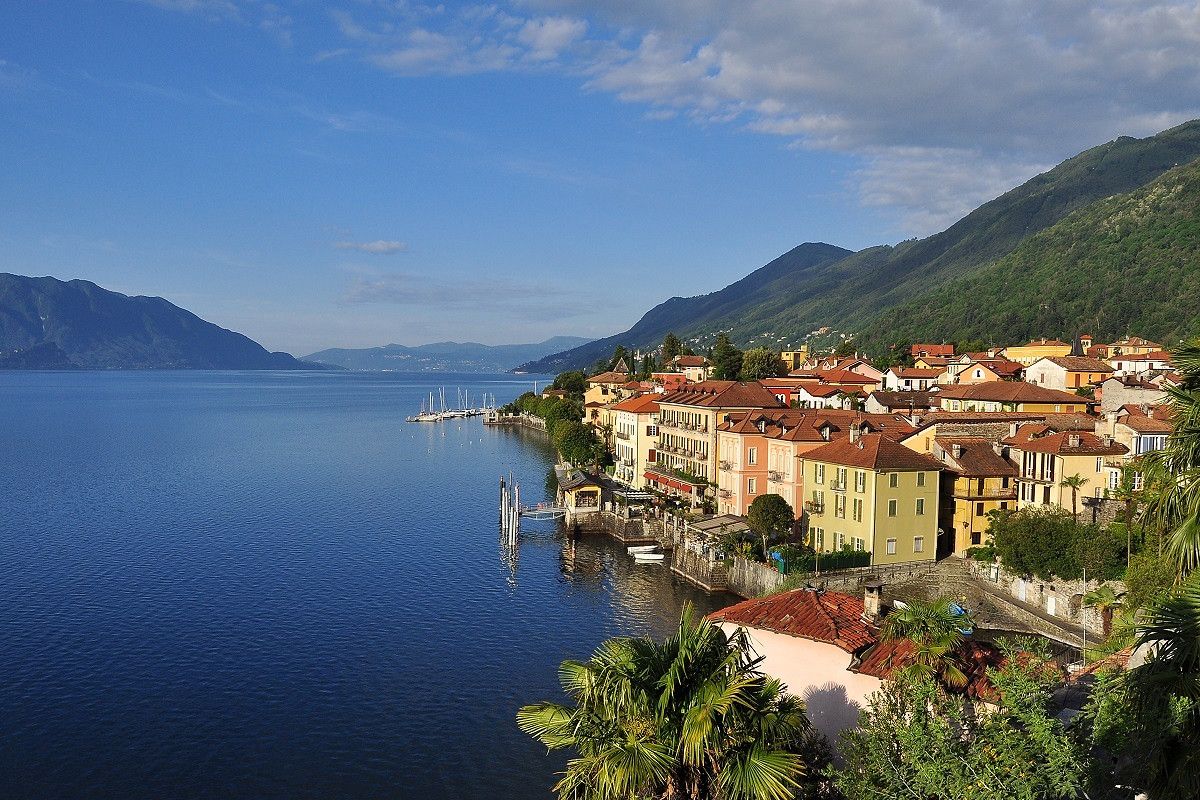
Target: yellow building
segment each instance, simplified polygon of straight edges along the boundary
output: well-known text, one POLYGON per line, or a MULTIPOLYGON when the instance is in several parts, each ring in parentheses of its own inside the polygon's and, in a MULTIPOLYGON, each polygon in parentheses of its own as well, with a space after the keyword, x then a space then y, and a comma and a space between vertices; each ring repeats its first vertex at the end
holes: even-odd
POLYGON ((622 372, 610 371, 595 375, 587 379, 584 400, 585 406, 597 407, 622 400, 629 396, 629 393, 621 388, 630 381, 630 374, 622 372))
POLYGON ((990 381, 971 385, 956 385, 944 387, 936 394, 942 411, 951 412, 1027 412, 1050 413, 1087 413, 1089 399, 1071 393, 1042 387, 1031 383, 1008 381, 990 381))
POLYGON ((850 438, 820 446, 804 454, 803 463, 806 509, 810 513, 809 533, 812 544, 823 552, 836 552, 846 547, 871 552, 873 565, 936 559, 938 550, 939 480, 942 464, 880 434, 859 434, 852 428, 850 438))
POLYGON ((659 394, 646 394, 627 399, 608 407, 614 418, 612 447, 615 460, 614 478, 639 490, 646 487, 646 471, 657 462, 659 394))
POLYGON ((1056 506, 1070 510, 1074 506, 1077 512, 1082 509, 1081 497, 1103 497, 1109 479, 1110 463, 1121 460, 1128 452, 1128 448, 1107 436, 1101 437, 1091 432, 1070 430, 1057 432, 1043 424, 1028 424, 1020 427, 1015 434, 1005 439, 1004 444, 1009 445, 1019 470, 1017 485, 1018 508, 1037 506, 1056 506), (1062 485, 1063 478, 1082 477, 1082 484, 1074 489, 1062 485))
POLYGON ((1031 341, 1027 344, 1005 348, 1002 355, 1008 359, 1026 366, 1031 365, 1039 359, 1049 357, 1061 357, 1069 355, 1072 349, 1071 344, 1054 339, 1043 339, 1031 341))
POLYGON ((808 360, 809 354, 807 345, 802 345, 799 350, 789 351, 782 351, 781 357, 789 371, 799 370, 808 360))
POLYGON ((981 437, 935 437, 932 455, 944 464, 949 472, 946 478, 951 479, 946 498, 952 505, 943 519, 954 533, 954 552, 961 553, 971 547, 985 544, 990 523, 989 514, 994 511, 1015 510, 1017 498, 1016 480, 1018 472, 1016 466, 1006 456, 1006 449, 1000 442, 981 437))

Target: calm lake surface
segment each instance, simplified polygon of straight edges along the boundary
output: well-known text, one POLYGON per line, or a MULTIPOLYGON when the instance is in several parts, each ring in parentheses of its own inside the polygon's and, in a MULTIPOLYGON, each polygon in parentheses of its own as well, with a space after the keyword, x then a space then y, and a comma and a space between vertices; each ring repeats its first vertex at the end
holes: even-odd
POLYGON ((435 387, 494 393, 501 404, 530 388, 530 381, 506 377, 283 373, 0 373, 0 798, 546 798, 560 762, 515 729, 514 713, 522 703, 559 696, 555 668, 564 657, 586 657, 601 640, 618 634, 667 634, 688 599, 707 611, 725 604, 673 580, 662 565, 635 567, 621 548, 603 537, 584 537, 574 547, 548 523, 527 523, 515 555, 499 546, 496 479, 511 470, 528 502, 541 500, 554 453, 539 435, 484 427, 479 419, 420 425, 403 422, 435 387))

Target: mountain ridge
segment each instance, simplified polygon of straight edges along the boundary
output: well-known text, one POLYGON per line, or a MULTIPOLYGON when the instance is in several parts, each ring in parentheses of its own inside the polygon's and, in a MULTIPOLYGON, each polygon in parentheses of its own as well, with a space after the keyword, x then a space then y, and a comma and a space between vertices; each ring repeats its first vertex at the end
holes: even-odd
POLYGON ((0 272, 0 363, 10 368, 165 369, 322 369, 317 365, 304 363, 287 353, 268 351, 250 338, 211 323, 161 297, 120 294, 83 279, 62 280, 49 276, 32 277, 0 272))
MULTIPOLYGON (((739 346, 797 344, 816 328, 827 326, 850 334, 876 324, 895 308, 938 289, 941 284, 985 268, 1015 250, 1023 241, 1094 202, 1142 187, 1171 169, 1200 157, 1200 121, 1194 120, 1142 139, 1123 136, 1084 151, 978 207, 944 230, 922 239, 871 247, 768 281, 752 294, 762 302, 733 303, 719 313, 685 320, 675 314, 673 331, 682 338, 701 343, 718 331, 726 331, 739 346)), ((521 367, 534 372, 589 367, 597 358, 609 355, 617 343, 631 348, 657 346, 662 325, 647 324, 647 318, 668 316, 661 313, 670 300, 653 307, 632 328, 588 346, 552 355, 521 367), (609 345, 605 353, 597 345, 602 342, 609 345)), ((714 294, 720 294, 760 273, 765 266, 714 294)))
POLYGON ((563 349, 579 346, 589 341, 586 337, 555 336, 538 343, 490 345, 474 342, 438 342, 415 346, 406 346, 395 343, 371 348, 330 348, 305 356, 306 360, 358 371, 431 372, 501 373, 514 369, 523 363, 563 349))

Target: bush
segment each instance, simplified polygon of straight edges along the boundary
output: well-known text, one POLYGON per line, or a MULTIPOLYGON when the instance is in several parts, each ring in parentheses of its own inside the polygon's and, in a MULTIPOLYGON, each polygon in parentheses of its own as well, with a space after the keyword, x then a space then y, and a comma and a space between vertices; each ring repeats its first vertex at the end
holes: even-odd
POLYGON ((1015 512, 993 512, 989 531, 993 539, 995 551, 1009 570, 1021 575, 1035 575, 1044 580, 1081 578, 1085 568, 1090 578, 1117 579, 1124 574, 1125 540, 1120 534, 1076 522, 1067 510, 1056 508, 1031 508, 1015 512))
MULTIPOLYGON (((780 566, 780 571, 788 575, 815 572, 818 565, 818 558, 812 549, 787 545, 772 549, 781 556, 783 562, 780 566)), ((839 552, 821 553, 819 560, 820 571, 826 572, 859 567, 870 566, 871 554, 865 551, 857 551, 847 549, 839 552)))
POLYGON ((990 546, 981 546, 969 548, 965 551, 966 556, 972 560, 989 563, 994 561, 996 554, 996 548, 990 546))

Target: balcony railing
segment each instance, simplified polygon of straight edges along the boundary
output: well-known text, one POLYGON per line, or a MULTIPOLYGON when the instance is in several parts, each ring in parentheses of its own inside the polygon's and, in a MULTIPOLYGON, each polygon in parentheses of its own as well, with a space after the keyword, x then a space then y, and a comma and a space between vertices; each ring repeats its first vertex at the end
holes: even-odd
POLYGON ((835 478, 834 480, 830 481, 829 486, 833 491, 844 492, 846 491, 846 480, 839 480, 835 478))
POLYGON ((727 489, 719 489, 718 495, 723 499, 730 499, 734 496, 731 491, 727 489))
POLYGON ((723 460, 719 462, 719 468, 723 471, 731 471, 733 468, 733 463, 727 460, 723 460))
POLYGON ((783 472, 776 470, 768 470, 768 480, 777 482, 781 482, 787 479, 783 472))
POLYGON ((615 432, 615 436, 620 439, 625 440, 630 440, 631 436, 626 431, 617 430, 615 432))
POLYGON ((814 515, 822 515, 824 512, 824 504, 821 502, 809 500, 811 501, 805 501, 804 506, 805 510, 814 515))
POLYGON ((986 488, 980 492, 976 487, 972 487, 962 492, 956 491, 953 496, 960 499, 1014 499, 1016 495, 1016 488, 1015 486, 1007 488, 986 488))

